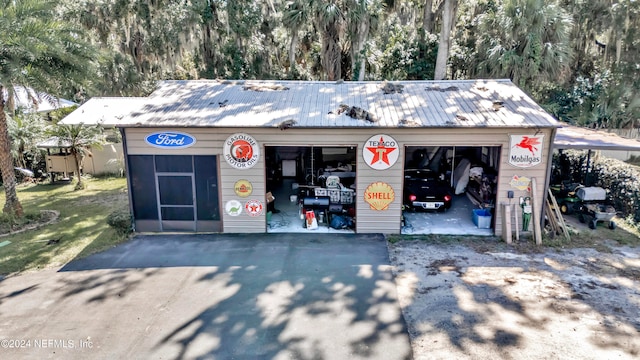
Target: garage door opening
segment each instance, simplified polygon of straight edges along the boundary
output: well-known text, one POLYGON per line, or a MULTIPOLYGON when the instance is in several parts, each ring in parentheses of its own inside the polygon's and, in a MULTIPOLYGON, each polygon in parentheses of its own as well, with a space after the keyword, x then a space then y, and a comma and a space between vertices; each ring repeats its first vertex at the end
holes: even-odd
POLYGON ((265 146, 267 192, 273 195, 274 200, 267 199, 267 232, 338 232, 347 233, 354 232, 356 216, 355 210, 356 158, 356 146, 334 147, 311 146, 307 147, 289 146, 265 146))
POLYGON ((406 234, 492 235, 498 173, 500 158, 500 147, 420 146, 406 146, 405 152, 403 195, 403 221, 401 233, 406 234))

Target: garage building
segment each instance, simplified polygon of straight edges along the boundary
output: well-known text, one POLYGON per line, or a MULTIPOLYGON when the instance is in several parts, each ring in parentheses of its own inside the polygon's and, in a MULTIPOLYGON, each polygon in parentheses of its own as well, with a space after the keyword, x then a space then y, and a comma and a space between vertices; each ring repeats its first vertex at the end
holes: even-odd
MULTIPOLYGON (((509 80, 363 82, 239 81, 162 81, 150 96, 136 99, 134 109, 121 118, 104 120, 104 124, 120 127, 123 137, 131 206, 136 232, 188 231, 193 232, 255 233, 286 231, 352 231, 358 233, 448 233, 502 235, 502 204, 511 204, 519 216, 529 211, 540 212, 547 186, 553 138, 559 123, 509 80), (425 173, 447 186, 450 209, 443 198, 423 201, 408 192, 409 183, 425 173), (538 193, 531 193, 531 181, 537 183, 538 193)), ((100 111, 90 100, 64 119, 64 123, 93 123, 100 111)), ((111 106, 117 106, 119 98, 111 98, 111 106)), ((433 182, 425 182, 422 188, 433 186, 433 182)))

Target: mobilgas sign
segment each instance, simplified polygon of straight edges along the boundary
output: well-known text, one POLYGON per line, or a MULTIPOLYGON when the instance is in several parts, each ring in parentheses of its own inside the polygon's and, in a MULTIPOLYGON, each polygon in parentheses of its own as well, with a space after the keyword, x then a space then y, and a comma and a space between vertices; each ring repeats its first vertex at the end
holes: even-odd
POLYGON ((157 132, 146 136, 145 140, 149 145, 160 148, 171 149, 177 149, 190 147, 196 143, 196 138, 186 133, 176 132, 157 132))
POLYGON ((509 154, 509 164, 517 167, 524 168, 535 166, 542 162, 542 154, 544 138, 543 133, 538 135, 511 135, 511 144, 509 154))

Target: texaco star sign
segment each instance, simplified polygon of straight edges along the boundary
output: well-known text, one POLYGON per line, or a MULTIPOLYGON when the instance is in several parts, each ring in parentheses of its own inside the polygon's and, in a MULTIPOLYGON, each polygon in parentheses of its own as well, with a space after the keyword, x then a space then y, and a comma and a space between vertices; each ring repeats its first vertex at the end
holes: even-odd
POLYGON ((395 164, 399 156, 399 150, 397 142, 392 137, 382 134, 372 136, 366 141, 363 150, 363 157, 367 165, 377 170, 384 170, 389 168, 395 164))

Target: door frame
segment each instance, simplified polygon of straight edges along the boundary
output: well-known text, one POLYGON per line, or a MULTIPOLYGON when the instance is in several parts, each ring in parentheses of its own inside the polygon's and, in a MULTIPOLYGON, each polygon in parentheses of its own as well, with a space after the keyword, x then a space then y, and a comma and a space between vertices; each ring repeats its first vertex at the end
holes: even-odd
POLYGON ((156 191, 159 222, 161 231, 167 231, 166 227, 173 227, 168 230, 181 231, 196 231, 197 213, 195 178, 195 172, 155 172, 155 185, 156 191), (191 192, 192 194, 191 205, 162 205, 161 200, 159 182, 159 177, 189 177, 191 181, 191 192), (192 208, 193 220, 164 220, 162 217, 162 207, 171 207, 192 208))

